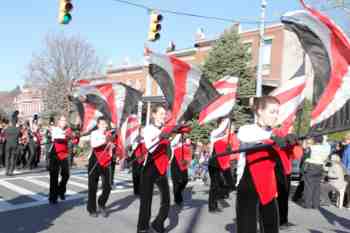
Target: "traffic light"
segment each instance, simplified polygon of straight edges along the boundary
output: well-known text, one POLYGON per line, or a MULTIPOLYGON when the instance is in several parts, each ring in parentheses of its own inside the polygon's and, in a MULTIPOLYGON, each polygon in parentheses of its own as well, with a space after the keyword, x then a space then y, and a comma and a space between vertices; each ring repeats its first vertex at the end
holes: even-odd
POLYGON ((163 17, 162 15, 153 11, 150 15, 150 26, 148 38, 149 41, 155 41, 159 39, 160 39, 161 24, 159 23, 162 21, 163 17))
POLYGON ((72 17, 70 13, 71 12, 73 8, 73 4, 72 4, 71 0, 59 0, 59 23, 62 24, 67 24, 71 21, 72 17))

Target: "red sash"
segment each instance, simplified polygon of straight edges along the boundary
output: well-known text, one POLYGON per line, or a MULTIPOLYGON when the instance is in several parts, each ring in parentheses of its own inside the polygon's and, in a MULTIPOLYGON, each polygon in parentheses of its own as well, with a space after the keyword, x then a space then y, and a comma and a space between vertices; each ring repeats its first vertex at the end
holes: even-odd
MULTIPOLYGON (((224 171, 230 168, 231 162, 231 160, 238 159, 240 154, 236 153, 235 154, 231 154, 223 156, 219 156, 216 158, 220 169, 222 171, 224 171)), ((225 137, 219 140, 214 143, 214 150, 216 154, 219 154, 224 153, 229 149, 227 144, 229 138, 225 137)), ((239 147, 239 142, 235 134, 231 134, 230 139, 230 145, 232 150, 237 150, 239 147)))
POLYGON ((69 153, 68 148, 68 143, 66 139, 55 139, 54 141, 54 145, 55 151, 59 160, 63 160, 67 158, 69 153))
POLYGON ((187 144, 182 144, 184 145, 179 146, 174 149, 174 154, 177 164, 181 171, 186 171, 188 168, 192 159, 192 155, 191 146, 187 144), (186 162, 187 160, 187 163, 183 163, 186 162))
POLYGON ((169 160, 169 158, 167 154, 168 152, 169 141, 164 139, 159 143, 159 144, 157 148, 153 153, 152 151, 152 156, 156 167, 160 175, 165 175, 167 171, 169 160))
POLYGON ((93 153, 94 153, 97 160, 100 166, 104 168, 108 167, 108 166, 111 162, 112 157, 111 154, 110 147, 108 145, 104 144, 104 145, 97 147, 93 149, 93 153))
POLYGON ((147 149, 144 143, 139 143, 135 150, 134 149, 134 153, 136 158, 137 163, 139 164, 143 163, 143 162, 145 158, 146 153, 147 155, 147 149))

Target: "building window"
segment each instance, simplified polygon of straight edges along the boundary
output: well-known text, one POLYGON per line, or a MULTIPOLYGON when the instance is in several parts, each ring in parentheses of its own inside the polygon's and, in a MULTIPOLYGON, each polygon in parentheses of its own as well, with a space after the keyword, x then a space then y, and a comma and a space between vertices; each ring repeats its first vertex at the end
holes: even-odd
POLYGON ((266 39, 264 40, 263 53, 263 64, 264 68, 269 68, 271 64, 271 60, 272 44, 272 39, 266 39))

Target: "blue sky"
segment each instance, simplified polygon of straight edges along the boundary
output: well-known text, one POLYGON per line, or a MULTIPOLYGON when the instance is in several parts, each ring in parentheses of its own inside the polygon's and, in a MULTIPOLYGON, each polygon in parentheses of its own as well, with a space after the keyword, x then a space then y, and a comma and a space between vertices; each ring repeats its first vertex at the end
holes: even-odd
MULTIPOLYGON (((39 53, 43 45, 43 40, 48 33, 63 32, 67 34, 77 34, 84 38, 95 47, 97 54, 107 63, 111 61, 115 67, 127 57, 132 64, 138 64, 142 62, 143 48, 147 37, 149 18, 146 10, 135 8, 110 0, 73 0, 74 9, 72 13, 73 19, 69 25, 65 26, 59 25, 57 21, 58 7, 58 0, 12 0, 2 2, 0 18, 1 31, 0 48, 0 68, 1 72, 0 91, 13 89, 16 85, 23 85, 23 78, 33 53, 39 53)), ((260 0, 239 1, 225 0, 178 0, 174 1, 164 0, 133 0, 131 1, 151 6, 195 13, 204 15, 224 17, 238 20, 243 19, 258 20, 260 13, 260 0)), ((196 30, 200 27, 204 28, 204 32, 209 38, 219 35, 231 23, 220 22, 167 14, 163 14, 164 18, 162 25, 161 40, 149 46, 157 51, 164 51, 169 41, 173 40, 178 48, 192 47, 196 30)), ((291 10, 300 9, 299 1, 295 0, 268 0, 267 20, 278 20, 282 13, 291 10)), ((243 28, 255 27, 259 25, 243 25, 243 28)))

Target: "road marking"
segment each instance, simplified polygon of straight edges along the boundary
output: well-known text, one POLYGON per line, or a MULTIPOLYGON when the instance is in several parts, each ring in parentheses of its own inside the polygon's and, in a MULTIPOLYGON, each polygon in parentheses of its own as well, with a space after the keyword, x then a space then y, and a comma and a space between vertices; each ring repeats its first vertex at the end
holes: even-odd
POLYGON ((0 180, 0 186, 3 186, 10 190, 22 195, 27 196, 38 201, 40 201, 44 199, 48 199, 46 197, 33 192, 29 190, 13 184, 4 180, 0 180))
MULTIPOLYGON (((49 189, 50 187, 49 183, 44 182, 36 179, 30 178, 32 179, 23 179, 22 177, 22 180, 25 180, 31 183, 36 184, 36 185, 41 186, 45 188, 49 189)), ((67 190, 66 193, 66 194, 71 195, 75 195, 78 193, 76 192, 71 190, 67 190)))
POLYGON ((88 189, 88 185, 83 184, 70 180, 68 180, 68 184, 76 186, 84 189, 88 189))
MULTIPOLYGON (((27 203, 15 205, 12 205, 10 204, 3 208, 0 208, 0 213, 17 210, 33 207, 39 206, 48 205, 48 201, 47 199, 45 200, 35 201, 27 203)), ((80 193, 82 194, 77 194, 73 196, 68 196, 65 201, 59 201, 59 203, 61 202, 65 202, 72 201, 87 197, 87 194, 80 193)), ((129 189, 117 190, 112 190, 111 193, 112 194, 128 192, 132 192, 132 188, 127 188, 129 189)))

